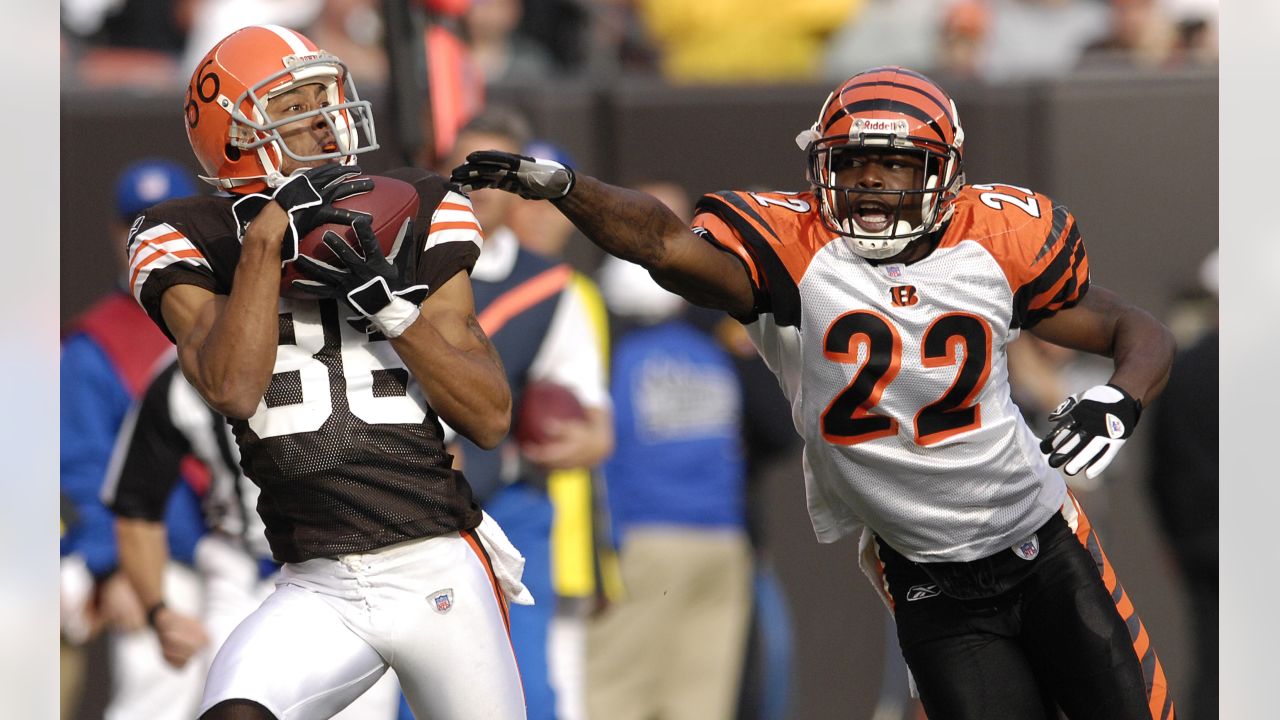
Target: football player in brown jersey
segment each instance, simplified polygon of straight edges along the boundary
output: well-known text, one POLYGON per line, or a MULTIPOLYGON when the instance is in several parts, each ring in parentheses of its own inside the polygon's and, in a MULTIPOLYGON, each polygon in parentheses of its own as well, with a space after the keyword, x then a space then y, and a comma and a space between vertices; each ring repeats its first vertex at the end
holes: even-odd
MULTIPOLYGON (((139 302, 177 346, 182 371, 206 402, 230 419, 246 473, 261 490, 258 505, 272 553, 283 564, 276 591, 230 635, 212 663, 200 709, 204 718, 331 717, 393 667, 412 708, 420 717, 523 718, 524 704, 507 628, 507 601, 530 602, 520 579, 522 560, 493 521, 482 513, 443 445, 441 419, 484 448, 497 444, 510 426, 510 393, 499 358, 475 318, 469 277, 482 237, 468 200, 437 175, 406 167, 386 174, 416 186, 421 203, 391 261, 383 256, 366 217, 333 207, 333 201, 377 186, 354 165, 355 156, 377 147, 369 102, 360 100, 344 64, 299 33, 277 26, 252 26, 232 33, 212 48, 196 68, 184 101, 189 140, 210 182, 226 192, 217 196, 162 204, 144 211, 130 239, 130 285, 139 302), (348 249, 332 267, 307 263, 298 257, 298 239, 326 221, 351 224, 365 249, 363 256, 348 249), (317 282, 307 287, 322 299, 281 297, 281 269, 292 261, 317 282)), ((163 618, 163 599, 157 590, 144 599, 153 618, 163 618)))
POLYGON ((1109 463, 1166 381, 1175 343, 1159 321, 1104 288, 1090 285, 1088 260, 1074 217, 1065 207, 1036 192, 1009 185, 967 185, 963 173, 963 134, 954 101, 930 79, 904 68, 882 67, 853 76, 830 94, 813 126, 796 138, 808 157, 807 192, 716 192, 701 199, 691 229, 648 195, 605 184, 551 161, 488 151, 473 153, 451 176, 466 188, 493 187, 553 202, 597 246, 645 267, 667 289, 741 320, 788 396, 805 449, 804 469, 811 518, 820 542, 858 535, 863 564, 895 616, 899 642, 931 718, 1055 718, 1058 706, 1071 718, 1172 718, 1165 678, 1147 635, 1079 506, 1054 468, 1097 474, 1109 463), (1005 346, 1025 329, 1053 343, 1114 358, 1111 380, 1066 399, 1050 418, 1058 424, 1043 441, 1033 435, 1010 398, 1005 346))

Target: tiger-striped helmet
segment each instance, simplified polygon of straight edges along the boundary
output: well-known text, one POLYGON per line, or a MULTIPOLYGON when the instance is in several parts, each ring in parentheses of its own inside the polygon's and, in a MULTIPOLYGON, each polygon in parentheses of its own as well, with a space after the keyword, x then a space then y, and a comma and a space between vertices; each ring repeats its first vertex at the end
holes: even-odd
POLYGON ((878 67, 851 77, 828 96, 816 123, 797 137, 797 142, 808 154, 808 180, 817 190, 821 217, 828 229, 848 238, 851 248, 861 256, 876 259, 891 257, 904 249, 912 240, 938 229, 951 215, 955 197, 963 182, 963 134, 953 99, 935 83, 919 73, 899 67, 878 67), (850 215, 852 189, 837 185, 834 161, 841 152, 854 148, 882 148, 922 154, 925 166, 920 187, 906 190, 855 189, 858 194, 885 194, 886 204, 896 209, 885 229, 873 233, 859 226, 850 215), (921 223, 914 226, 903 218, 904 207, 914 203, 917 195, 921 209, 921 223))
POLYGON ((183 100, 188 138, 194 152, 207 175, 201 176, 206 182, 236 193, 256 192, 284 181, 280 164, 286 156, 299 163, 329 160, 350 164, 356 154, 378 149, 370 102, 360 100, 345 64, 335 56, 318 48, 309 38, 293 30, 275 25, 242 27, 217 43, 197 65, 183 100), (309 118, 322 118, 335 140, 332 150, 302 156, 288 147, 279 128, 309 118), (323 107, 275 119, 267 115, 267 100, 277 95, 310 83, 323 83, 327 97, 323 107))

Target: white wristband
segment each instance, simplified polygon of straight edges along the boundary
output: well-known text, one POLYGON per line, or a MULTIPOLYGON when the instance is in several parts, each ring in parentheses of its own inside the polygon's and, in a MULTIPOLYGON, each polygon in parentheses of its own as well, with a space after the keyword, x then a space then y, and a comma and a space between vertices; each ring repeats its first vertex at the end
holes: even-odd
POLYGON ((395 338, 404 333, 416 320, 420 314, 419 306, 401 297, 395 297, 381 310, 368 318, 386 338, 395 338))

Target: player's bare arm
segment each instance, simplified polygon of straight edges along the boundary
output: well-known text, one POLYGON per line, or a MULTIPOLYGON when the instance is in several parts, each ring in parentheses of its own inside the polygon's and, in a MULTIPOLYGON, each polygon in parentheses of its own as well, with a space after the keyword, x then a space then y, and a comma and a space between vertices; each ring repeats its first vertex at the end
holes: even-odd
POLYGON ((482 151, 469 155, 466 163, 453 170, 451 180, 469 188, 495 187, 533 199, 548 199, 592 241, 607 252, 647 268, 659 284, 695 304, 723 310, 737 316, 749 315, 755 302, 747 271, 738 260, 696 236, 686 225, 660 201, 644 193, 610 185, 589 176, 574 173, 558 163, 493 151, 482 151))
POLYGON ((579 176, 571 193, 554 203, 587 237, 609 253, 646 267, 660 285, 698 305, 725 310, 735 315, 748 315, 753 305, 753 295, 746 270, 738 260, 695 235, 687 225, 658 200, 644 193, 609 185, 587 176, 579 176))
POLYGON ((1080 303, 1038 323, 1030 332, 1040 338, 1058 345, 1113 358, 1115 367, 1110 383, 1123 389, 1145 406, 1150 404, 1163 389, 1167 381, 1175 349, 1175 342, 1169 330, 1149 313, 1129 303, 1112 291, 1093 285, 1080 303))
POLYGON ((114 521, 119 550, 120 567, 132 585, 143 607, 150 608, 164 600, 163 575, 165 566, 169 558, 164 522, 135 518, 119 517, 114 521))
POLYGON ((169 558, 165 524, 161 522, 137 518, 118 517, 116 521, 120 566, 138 596, 142 607, 148 609, 147 621, 153 626, 160 641, 162 654, 167 663, 176 668, 182 668, 196 652, 208 644, 209 640, 207 633, 198 619, 181 614, 164 605, 164 574, 169 558))
POLYGON ((252 415, 269 384, 278 345, 278 304, 282 238, 288 223, 288 216, 275 202, 267 204, 246 230, 230 296, 219 296, 192 285, 178 285, 166 291, 162 298, 162 314, 176 342, 183 373, 209 405, 228 417, 244 419, 252 415))
POLYGON ((420 305, 420 317, 401 334, 390 341, 421 386, 431 405, 442 420, 484 449, 495 447, 507 434, 511 418, 511 396, 500 357, 475 317, 474 301, 469 276, 464 272, 458 272, 420 305))

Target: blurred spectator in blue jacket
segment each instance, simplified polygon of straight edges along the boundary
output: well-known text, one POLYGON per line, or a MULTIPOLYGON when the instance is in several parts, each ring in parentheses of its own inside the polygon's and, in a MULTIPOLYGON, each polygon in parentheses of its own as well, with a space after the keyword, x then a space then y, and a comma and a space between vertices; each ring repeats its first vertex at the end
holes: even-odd
POLYGON ((642 267, 609 256, 600 269, 601 288, 619 326, 610 385, 615 407, 616 450, 604 469, 626 597, 609 607, 588 629, 588 709, 591 717, 624 720, 692 718, 724 720, 735 715, 751 605, 752 552, 746 529, 746 462, 741 440, 743 396, 731 357, 708 335, 679 317, 685 301, 659 288, 642 267))

